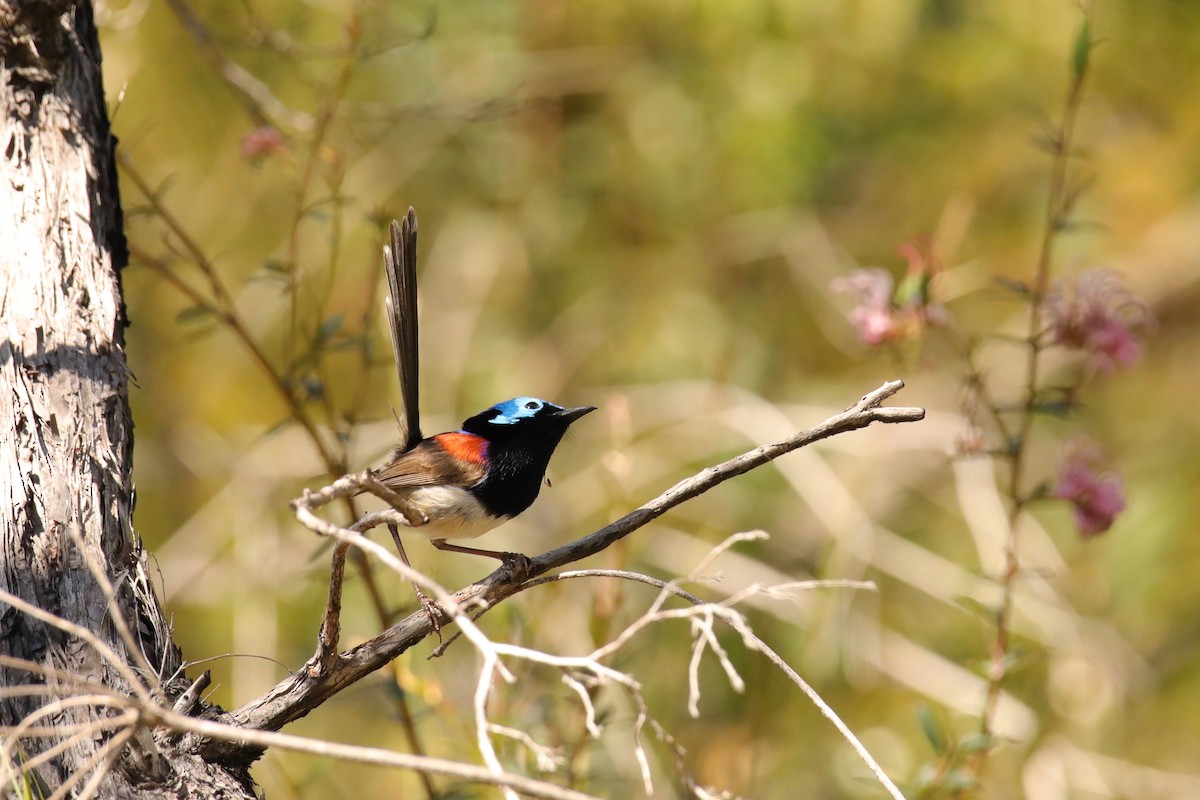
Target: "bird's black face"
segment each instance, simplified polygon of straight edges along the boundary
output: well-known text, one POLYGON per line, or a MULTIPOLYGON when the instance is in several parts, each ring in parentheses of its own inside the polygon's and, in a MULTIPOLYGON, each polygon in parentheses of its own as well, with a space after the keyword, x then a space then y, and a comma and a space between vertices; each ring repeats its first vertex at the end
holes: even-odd
POLYGON ((497 516, 512 517, 529 507, 537 496, 552 454, 571 423, 595 409, 590 406, 566 408, 533 397, 519 397, 498 404, 463 422, 463 430, 488 440, 486 477, 471 490, 489 512, 497 516))
POLYGON ((539 445, 553 449, 561 439, 571 423, 595 409, 591 406, 565 408, 541 399, 530 397, 518 397, 495 405, 483 412, 464 421, 463 430, 476 434, 494 442, 528 441, 532 445, 539 445))

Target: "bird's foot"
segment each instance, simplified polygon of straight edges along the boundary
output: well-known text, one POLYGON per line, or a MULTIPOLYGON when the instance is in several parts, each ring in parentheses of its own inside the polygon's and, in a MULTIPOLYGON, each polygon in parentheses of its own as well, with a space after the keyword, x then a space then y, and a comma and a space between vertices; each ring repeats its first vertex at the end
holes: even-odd
POLYGON ((508 569, 517 581, 524 581, 532 571, 533 567, 532 560, 524 554, 511 552, 501 552, 498 556, 504 567, 508 569))
POLYGON ((414 588, 419 604, 429 618, 432 627, 434 631, 438 636, 440 641, 442 640, 441 627, 441 618, 444 612, 438 603, 423 592, 414 583, 414 588))

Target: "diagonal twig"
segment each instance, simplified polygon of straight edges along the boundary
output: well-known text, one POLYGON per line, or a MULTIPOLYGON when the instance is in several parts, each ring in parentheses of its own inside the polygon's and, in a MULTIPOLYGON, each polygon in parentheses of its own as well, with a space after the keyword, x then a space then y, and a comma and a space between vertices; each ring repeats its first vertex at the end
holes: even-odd
MULTIPOLYGON (((531 570, 519 581, 505 566, 449 597, 452 608, 472 604, 491 606, 529 587, 528 581, 551 570, 596 554, 675 507, 736 476, 766 464, 784 454, 835 435, 867 427, 873 423, 899 423, 920 421, 924 416, 924 409, 912 407, 886 407, 882 404, 905 386, 900 380, 885 383, 843 411, 813 427, 776 442, 758 447, 685 479, 662 494, 609 525, 589 535, 531 559, 531 570)), ((333 695, 379 669, 433 632, 429 616, 422 611, 407 617, 375 637, 341 654, 318 674, 302 671, 286 678, 269 691, 230 713, 231 721, 251 729, 275 730, 309 713, 333 695)), ((314 516, 308 503, 296 509, 307 528, 346 541, 361 540, 361 547, 378 546, 353 531, 341 529, 314 516)), ((215 741, 206 746, 226 756, 239 747, 235 744, 215 741)), ((328 497, 336 493, 322 489, 305 497, 328 497)), ((416 579, 412 570, 402 570, 401 574, 416 579)))

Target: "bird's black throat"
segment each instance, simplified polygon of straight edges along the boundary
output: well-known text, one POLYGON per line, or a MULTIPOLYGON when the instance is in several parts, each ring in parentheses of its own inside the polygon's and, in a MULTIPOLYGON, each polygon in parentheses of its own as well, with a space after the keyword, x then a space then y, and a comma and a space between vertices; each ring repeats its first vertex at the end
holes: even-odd
POLYGON ((545 476, 550 458, 564 431, 547 431, 545 435, 529 438, 509 439, 489 442, 488 455, 488 472, 486 478, 470 490, 491 515, 511 518, 526 510, 536 499, 545 476))

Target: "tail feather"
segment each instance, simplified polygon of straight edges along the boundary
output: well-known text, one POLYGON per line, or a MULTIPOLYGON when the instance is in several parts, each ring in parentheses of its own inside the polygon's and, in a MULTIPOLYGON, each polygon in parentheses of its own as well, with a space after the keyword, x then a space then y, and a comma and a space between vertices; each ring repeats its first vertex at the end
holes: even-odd
POLYGON ((401 223, 393 220, 389 226, 390 246, 384 247, 384 264, 389 286, 389 297, 385 300, 401 392, 402 408, 399 415, 400 435, 399 451, 407 451, 422 439, 419 418, 419 361, 416 270, 417 216, 411 207, 401 223))

